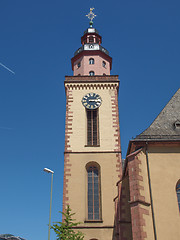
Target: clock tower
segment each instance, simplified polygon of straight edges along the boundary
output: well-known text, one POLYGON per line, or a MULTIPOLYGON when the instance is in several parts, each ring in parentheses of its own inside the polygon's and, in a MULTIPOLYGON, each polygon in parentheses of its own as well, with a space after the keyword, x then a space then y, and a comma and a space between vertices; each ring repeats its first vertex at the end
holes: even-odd
POLYGON ((75 220, 82 223, 77 226, 77 231, 79 230, 85 234, 85 240, 107 240, 114 239, 114 216, 115 212, 113 199, 117 195, 116 184, 120 177, 121 173, 121 156, 118 101, 119 80, 117 75, 110 75, 110 71, 112 66, 112 59, 106 49, 101 46, 102 39, 98 32, 93 26, 92 20, 95 16, 90 8, 90 13, 87 15, 90 20, 90 25, 81 38, 81 47, 75 52, 74 56, 71 60, 72 66, 73 76, 65 76, 66 106, 65 146, 64 159, 64 178, 63 201, 63 211, 68 204, 75 214, 75 220))

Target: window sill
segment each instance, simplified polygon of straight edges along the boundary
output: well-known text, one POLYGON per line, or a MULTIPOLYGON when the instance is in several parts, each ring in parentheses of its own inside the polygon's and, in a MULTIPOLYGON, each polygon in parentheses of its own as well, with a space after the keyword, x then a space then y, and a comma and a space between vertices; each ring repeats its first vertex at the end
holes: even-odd
POLYGON ((85 147, 100 147, 100 145, 85 145, 85 147))
POLYGON ((84 223, 103 223, 103 220, 85 220, 84 223))

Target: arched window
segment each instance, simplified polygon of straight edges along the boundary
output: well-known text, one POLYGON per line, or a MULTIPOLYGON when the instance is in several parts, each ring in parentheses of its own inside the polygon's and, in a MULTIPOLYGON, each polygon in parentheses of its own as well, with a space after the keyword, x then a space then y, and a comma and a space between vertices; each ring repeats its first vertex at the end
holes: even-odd
POLYGON ((97 164, 93 163, 88 166, 87 167, 88 186, 88 220, 100 220, 100 214, 101 216, 100 209, 100 168, 97 164))
POLYGON ((81 62, 78 62, 77 67, 80 68, 81 66, 81 62))
POLYGON ((91 36, 89 38, 89 43, 93 43, 94 42, 94 38, 95 37, 91 36))
POLYGON ((95 75, 94 71, 90 71, 89 74, 90 76, 94 76, 95 75))
POLYGON ((177 200, 178 200, 179 212, 180 210, 180 180, 179 180, 176 186, 177 200))
POLYGON ((94 64, 94 59, 92 58, 89 59, 89 63, 90 65, 94 64))
POLYGON ((105 69, 106 67, 106 62, 104 61, 102 61, 102 65, 105 69))

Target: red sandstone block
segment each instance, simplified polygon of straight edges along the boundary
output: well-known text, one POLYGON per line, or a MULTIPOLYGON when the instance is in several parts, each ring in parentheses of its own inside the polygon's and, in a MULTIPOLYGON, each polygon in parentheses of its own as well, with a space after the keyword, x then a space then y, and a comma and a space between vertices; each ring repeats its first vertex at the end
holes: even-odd
POLYGON ((134 166, 133 170, 137 172, 139 172, 140 169, 139 166, 140 165, 134 164, 134 166))
MULTIPOLYGON (((66 163, 69 163, 71 161, 68 159, 67 158, 66 163)), ((70 151, 69 150, 69 152, 70 152, 70 151)))
POLYGON ((71 154, 66 153, 65 156, 66 159, 68 159, 70 155, 71 154))
POLYGON ((139 181, 143 181, 143 177, 139 175, 138 174, 137 178, 139 181))
POLYGON ((117 133, 113 135, 116 137, 119 137, 119 134, 117 133))
POLYGON ((133 226, 135 225, 132 226, 133 230, 134 233, 138 233, 140 229, 139 230, 139 226, 133 226))
POLYGON ((119 123, 118 123, 116 118, 115 117, 111 118, 113 119, 113 127, 116 128, 114 127, 118 128, 117 127, 119 123))
POLYGON ((71 174, 67 173, 63 174, 66 176, 71 176, 71 174))
POLYGON ((140 209, 140 213, 142 214, 149 215, 149 210, 148 210, 141 208, 140 209))
POLYGON ((69 127, 67 126, 66 130, 72 130, 72 127, 69 127))
POLYGON ((134 193, 139 192, 139 188, 138 185, 133 185, 131 191, 134 193))
POLYGON ((68 123, 73 121, 74 120, 69 117, 67 117, 67 123, 68 123))
POLYGON ((140 185, 139 184, 139 189, 144 190, 144 187, 140 185))
POLYGON ((73 165, 71 164, 66 164, 67 167, 71 167, 73 165))
POLYGON ((140 218, 139 221, 139 226, 145 226, 145 220, 142 218, 140 218))
POLYGON ((139 200, 144 201, 145 201, 145 197, 141 195, 139 196, 139 200))
POLYGON ((146 232, 142 232, 142 239, 144 240, 144 238, 147 238, 147 233, 146 232))
POLYGON ((137 159, 136 162, 136 164, 141 164, 141 160, 137 159))
POLYGON ((70 142, 69 141, 70 136, 68 135, 66 135, 65 140, 66 142, 70 142))
POLYGON ((72 122, 69 122, 68 120, 67 125, 68 126, 72 126, 72 122))
POLYGON ((66 172, 70 172, 71 170, 72 169, 64 168, 65 173, 66 172))

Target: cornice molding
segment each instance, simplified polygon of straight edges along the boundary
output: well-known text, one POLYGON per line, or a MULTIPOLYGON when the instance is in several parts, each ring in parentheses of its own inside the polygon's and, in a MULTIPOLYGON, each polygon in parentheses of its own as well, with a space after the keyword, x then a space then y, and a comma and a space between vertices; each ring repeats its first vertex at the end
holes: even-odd
POLYGON ((65 88, 70 89, 118 89, 119 87, 119 83, 115 82, 116 83, 108 82, 110 83, 105 82, 99 83, 92 82, 90 83, 86 83, 78 82, 80 83, 75 82, 77 83, 65 83, 65 88))

